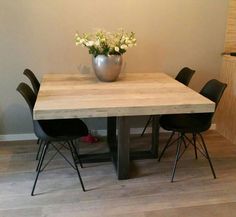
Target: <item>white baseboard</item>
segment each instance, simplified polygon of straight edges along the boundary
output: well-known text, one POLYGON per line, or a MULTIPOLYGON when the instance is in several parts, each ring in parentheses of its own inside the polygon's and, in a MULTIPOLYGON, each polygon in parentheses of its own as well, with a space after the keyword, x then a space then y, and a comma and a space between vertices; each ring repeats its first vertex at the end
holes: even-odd
MULTIPOLYGON (((37 138, 33 133, 31 134, 12 134, 0 135, 0 141, 13 141, 30 140, 36 140, 37 138)), ((96 136, 96 135, 101 136, 106 136, 107 132, 106 130, 91 130, 91 133, 96 136)), ((143 130, 143 128, 131 128, 130 130, 130 134, 134 135, 141 134, 143 130)), ((152 131, 151 127, 148 127, 145 132, 146 133, 151 133, 152 131)), ((217 129, 216 128, 216 124, 212 124, 210 129, 213 130, 217 129)), ((161 128, 160 131, 161 132, 168 132, 161 128)))
MULTIPOLYGON (((97 136, 95 135, 102 136, 106 136, 107 134, 107 130, 103 129, 104 130, 91 130, 91 134, 97 136)), ((143 130, 143 128, 131 128, 130 130, 130 134, 134 135, 141 134, 143 130)), ((145 132, 146 133, 150 133, 152 132, 151 127, 148 127, 145 132)))
MULTIPOLYGON (((92 135, 106 136, 107 135, 107 131, 105 130, 91 130, 92 135)), ((144 128, 131 128, 130 130, 130 134, 132 135, 136 135, 141 134, 144 128)), ((152 132, 152 128, 151 127, 147 127, 145 133, 150 133, 152 132)), ((210 130, 215 130, 216 128, 216 124, 212 124, 210 130)), ((170 131, 167 131, 162 128, 160 128, 160 132, 162 133, 166 133, 170 131)))
POLYGON ((29 140, 35 140, 38 138, 34 135, 36 134, 31 133, 33 134, 10 134, 0 135, 0 141, 14 141, 29 140))
MULTIPOLYGON (((0 141, 13 141, 30 140, 35 140, 38 138, 34 135, 36 134, 31 133, 33 134, 10 134, 0 135, 0 141)), ((91 130, 92 135, 99 136, 105 136, 107 135, 107 131, 104 129, 100 130, 91 130)), ((130 132, 134 135, 143 133, 142 132, 143 128, 131 128, 130 132)), ((148 127, 145 132, 147 133, 151 133, 151 127, 148 127)))

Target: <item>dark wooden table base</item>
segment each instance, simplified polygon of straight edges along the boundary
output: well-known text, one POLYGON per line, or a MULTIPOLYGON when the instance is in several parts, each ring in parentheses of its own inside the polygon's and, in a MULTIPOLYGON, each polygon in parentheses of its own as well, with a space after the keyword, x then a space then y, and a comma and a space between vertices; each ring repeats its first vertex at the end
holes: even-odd
POLYGON ((107 122, 107 142, 109 146, 110 152, 105 153, 93 154, 86 154, 80 155, 82 162, 87 163, 104 162, 108 161, 112 161, 114 165, 117 172, 118 179, 128 179, 130 172, 130 160, 147 159, 156 158, 158 157, 159 135, 159 116, 153 116, 152 127, 152 142, 150 150, 138 151, 130 151, 130 147, 129 145, 130 141, 130 136, 129 117, 108 117, 107 122), (118 130, 118 135, 116 135, 116 130, 118 130))

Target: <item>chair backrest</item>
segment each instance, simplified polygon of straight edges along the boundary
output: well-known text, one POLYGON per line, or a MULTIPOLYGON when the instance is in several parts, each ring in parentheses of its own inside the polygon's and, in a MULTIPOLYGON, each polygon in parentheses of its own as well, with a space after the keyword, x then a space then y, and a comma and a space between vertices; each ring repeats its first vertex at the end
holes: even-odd
POLYGON ((37 96, 40 86, 40 84, 34 73, 29 69, 25 69, 23 73, 23 74, 27 76, 31 83, 35 93, 37 96))
MULTIPOLYGON (((200 94, 204 96, 214 102, 215 102, 215 109, 216 111, 216 109, 221 98, 227 85, 227 84, 221 82, 215 79, 211 79, 213 80, 208 81, 203 87, 200 92, 200 94)), ((213 112, 211 113, 207 113, 193 114, 193 116, 203 123, 206 127, 206 129, 209 129, 211 125, 212 119, 214 115, 215 111, 213 112)))
POLYGON ((193 70, 187 67, 184 67, 184 68, 180 70, 180 71, 176 77, 175 80, 176 80, 182 83, 187 86, 189 85, 191 79, 195 72, 195 70, 193 70))
POLYGON ((22 82, 18 85, 17 90, 23 97, 27 103, 30 109, 30 110, 32 117, 34 129, 34 131, 37 137, 41 139, 46 140, 49 138, 43 129, 40 123, 40 122, 41 121, 33 120, 33 110, 36 100, 36 95, 31 88, 27 84, 22 82))
POLYGON ((221 98, 223 94, 225 89, 227 86, 227 84, 221 82, 215 79, 211 79, 213 80, 208 81, 203 87, 200 92, 200 94, 204 96, 214 102, 215 102, 216 105, 215 108, 216 109, 221 98))
POLYGON ((31 112, 31 114, 33 114, 33 110, 36 100, 36 96, 32 89, 25 83, 24 84, 23 82, 19 84, 16 90, 23 96, 29 107, 31 112))

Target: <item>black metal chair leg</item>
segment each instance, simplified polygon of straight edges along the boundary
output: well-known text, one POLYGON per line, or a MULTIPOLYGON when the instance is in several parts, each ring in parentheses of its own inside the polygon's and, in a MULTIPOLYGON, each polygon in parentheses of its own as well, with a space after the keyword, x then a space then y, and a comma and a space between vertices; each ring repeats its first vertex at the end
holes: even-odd
POLYGON ((39 174, 41 170, 42 165, 44 160, 45 154, 46 156, 47 149, 49 145, 49 144, 50 143, 46 142, 43 148, 43 150, 39 160, 39 164, 36 176, 32 190, 31 195, 32 196, 34 196, 34 192, 37 182, 39 174))
POLYGON ((85 193, 85 188, 83 183, 82 178, 80 174, 79 170, 77 166, 76 161, 73 154, 73 142, 68 142, 68 143, 71 153, 74 164, 75 167, 80 181, 82 188, 82 189, 85 193))
POLYGON ((37 150, 36 160, 38 160, 41 150, 43 142, 42 140, 38 139, 37 144, 39 144, 38 151, 37 150))
POLYGON ((173 131, 167 142, 160 155, 158 161, 160 162, 161 159, 164 154, 164 153, 168 147, 175 133, 174 131, 173 131))
POLYGON ((141 138, 143 136, 146 130, 146 129, 152 120, 152 116, 150 116, 141 134, 141 138))
POLYGON ((79 163, 81 168, 83 168, 83 165, 79 155, 75 146, 73 142, 71 140, 71 144, 74 151, 75 155, 77 159, 76 160, 78 159, 79 163))
POLYGON ((208 160, 210 166, 214 179, 216 179, 216 175, 211 161, 207 148, 204 140, 201 134, 199 132, 199 135, 201 139, 203 146, 205 150, 206 156, 208 160))
POLYGON ((197 151, 196 142, 196 135, 197 134, 193 133, 193 142, 195 154, 195 159, 198 159, 197 151))
POLYGON ((176 151, 176 156, 173 169, 172 171, 172 175, 171 182, 173 182, 175 174, 177 163, 179 159, 180 151, 183 137, 182 135, 179 139, 176 151))
MULTIPOLYGON (((40 160, 42 156, 43 152, 43 149, 40 154, 39 152, 40 157, 39 155, 39 160, 36 168, 36 172, 39 170, 40 160)), ((44 149, 44 147, 46 143, 47 142, 45 142, 41 140, 41 145, 44 149)))

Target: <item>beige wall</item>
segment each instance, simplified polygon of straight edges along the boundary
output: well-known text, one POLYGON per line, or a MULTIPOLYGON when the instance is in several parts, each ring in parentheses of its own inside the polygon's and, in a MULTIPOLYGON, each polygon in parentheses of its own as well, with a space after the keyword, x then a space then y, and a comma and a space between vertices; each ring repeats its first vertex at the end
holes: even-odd
MULTIPOLYGON (((90 57, 84 48, 75 47, 74 38, 75 31, 86 32, 98 28, 103 28, 109 30, 115 30, 121 27, 135 32, 138 40, 138 46, 128 51, 125 57, 127 63, 125 71, 138 71, 145 75, 145 71, 164 71, 174 76, 185 64, 197 70, 191 85, 197 91, 207 79, 218 76, 221 63, 221 58, 220 54, 223 50, 227 12, 228 0, 121 0, 117 1, 113 0, 0 0, 0 80, 1 84, 0 99, 0 134, 23 133, 32 132, 29 113, 23 100, 15 90, 18 83, 22 80, 26 81, 22 74, 24 68, 28 67, 35 71, 39 79, 46 72, 77 72, 80 65, 90 66, 90 57)), ((94 123, 90 120, 90 126, 96 125, 99 129, 104 127, 104 121, 94 123)))

